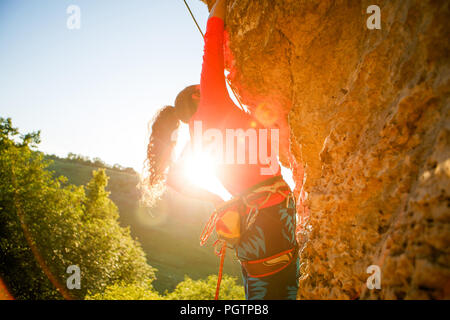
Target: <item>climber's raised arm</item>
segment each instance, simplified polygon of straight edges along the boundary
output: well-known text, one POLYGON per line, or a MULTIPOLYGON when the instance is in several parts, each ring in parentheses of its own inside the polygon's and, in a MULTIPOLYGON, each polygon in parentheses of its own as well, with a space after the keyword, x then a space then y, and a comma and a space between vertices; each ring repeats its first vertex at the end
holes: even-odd
MULTIPOLYGON (((210 116, 215 115, 223 115, 226 110, 222 110, 224 106, 230 106, 227 102, 231 101, 226 86, 224 72, 224 54, 223 50, 224 32, 224 23, 226 4, 227 0, 217 0, 212 9, 207 23, 207 27, 205 35, 205 40, 203 61, 200 85, 201 95, 198 113, 210 116)), ((202 117, 204 119, 209 117, 202 117)))

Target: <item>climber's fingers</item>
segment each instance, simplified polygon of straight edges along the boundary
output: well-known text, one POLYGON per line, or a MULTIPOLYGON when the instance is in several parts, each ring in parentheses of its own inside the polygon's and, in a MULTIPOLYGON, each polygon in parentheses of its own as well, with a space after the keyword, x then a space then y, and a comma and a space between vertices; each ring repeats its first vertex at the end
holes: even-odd
POLYGON ((227 1, 225 0, 216 0, 218 1, 214 1, 214 3, 210 12, 209 18, 214 17, 218 17, 225 21, 226 9, 227 1))
POLYGON ((206 0, 208 8, 209 13, 210 12, 214 5, 216 1, 217 0, 206 0))

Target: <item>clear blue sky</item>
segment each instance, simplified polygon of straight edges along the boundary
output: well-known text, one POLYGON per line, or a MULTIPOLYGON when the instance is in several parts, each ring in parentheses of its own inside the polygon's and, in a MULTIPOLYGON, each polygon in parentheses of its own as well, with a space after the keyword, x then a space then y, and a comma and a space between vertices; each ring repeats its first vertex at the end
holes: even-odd
MULTIPOLYGON (((173 104, 176 94, 187 85, 199 83, 203 50, 203 41, 182 0, 0 0, 0 116, 12 118, 14 124, 23 132, 41 130, 42 142, 39 149, 45 152, 65 156, 70 152, 103 159, 107 163, 134 167, 140 171, 145 155, 148 131, 147 126, 156 110, 167 104, 173 104), (69 30, 66 26, 68 15, 65 10, 71 3, 81 8, 81 30, 69 30)), ((188 0, 190 5, 201 27, 205 29, 208 12, 206 6, 198 0, 188 0)))

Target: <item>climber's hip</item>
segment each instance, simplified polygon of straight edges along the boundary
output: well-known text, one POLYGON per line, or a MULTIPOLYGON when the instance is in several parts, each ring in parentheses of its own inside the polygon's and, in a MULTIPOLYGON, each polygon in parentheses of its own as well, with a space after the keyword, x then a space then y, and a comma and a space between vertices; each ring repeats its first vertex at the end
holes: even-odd
POLYGON ((298 270, 297 245, 295 233, 296 227, 296 219, 295 200, 289 187, 281 176, 276 176, 268 179, 256 185, 218 207, 217 207, 204 228, 200 237, 200 244, 204 245, 215 228, 218 239, 215 243, 216 254, 221 257, 216 297, 218 296, 224 256, 227 246, 232 245, 242 266, 247 299, 268 299, 265 294, 254 294, 256 287, 263 284, 263 290, 273 299, 295 299, 295 295, 297 286, 298 270))
POLYGON ((298 286, 299 267, 298 258, 298 249, 295 235, 296 221, 295 203, 292 196, 288 201, 260 210, 254 222, 249 229, 241 235, 240 240, 235 246, 237 256, 241 264, 247 299, 295 299, 298 286))
POLYGON ((240 261, 241 265, 245 269, 246 273, 249 277, 257 278, 261 278, 269 276, 277 273, 288 267, 297 257, 298 247, 293 247, 293 248, 286 250, 272 256, 256 260, 246 261, 240 261))
POLYGON ((281 266, 292 261, 296 253, 297 242, 295 234, 296 224, 295 202, 292 196, 286 200, 276 205, 259 210, 252 224, 240 235, 239 242, 235 244, 236 253, 238 258, 244 266, 249 269, 250 274, 254 273, 255 267, 259 270, 256 275, 273 272, 272 268, 268 269, 269 265, 274 266, 278 265, 281 266))

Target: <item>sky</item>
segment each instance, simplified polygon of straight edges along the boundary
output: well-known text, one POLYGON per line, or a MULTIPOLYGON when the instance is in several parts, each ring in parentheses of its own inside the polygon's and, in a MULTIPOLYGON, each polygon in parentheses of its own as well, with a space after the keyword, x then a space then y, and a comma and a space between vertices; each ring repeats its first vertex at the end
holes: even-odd
MULTIPOLYGON (((22 133, 41 130, 41 142, 39 149, 44 152, 64 157, 70 152, 91 157, 98 157, 111 165, 117 163, 140 171, 145 157, 148 134, 148 124, 157 110, 167 104, 172 105, 178 92, 188 85, 199 83, 203 51, 203 40, 185 6, 183 0, 38 0, 0 0, 0 117, 12 117, 13 123, 22 133), (69 5, 77 5, 80 9, 80 29, 69 29, 66 22, 71 15, 66 12, 69 5)), ((205 29, 208 13, 206 5, 197 0, 187 0, 201 27, 205 29)))
MULTIPOLYGON (((149 124, 157 111, 165 105, 173 105, 176 95, 186 86, 199 83, 203 52, 203 40, 182 0, 0 0, 0 117, 11 117, 14 125, 23 133, 41 130, 40 151, 64 157, 70 152, 93 158, 99 157, 108 164, 134 168, 137 172, 141 172, 146 155, 149 132, 149 124), (67 24, 74 12, 66 12, 73 5, 79 6, 80 14, 80 29, 69 29, 67 24)), ((200 0, 187 0, 201 28, 205 30, 208 14, 207 7, 200 0)), ((225 199, 231 197, 215 178, 210 178, 206 171, 202 169, 203 177, 201 186, 219 194, 225 199)), ((188 139, 188 131, 185 126, 181 131, 181 147, 188 139)), ((285 177, 292 174, 283 167, 282 172, 285 177)), ((286 179, 293 188, 293 181, 291 176, 286 179)))

